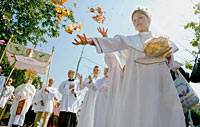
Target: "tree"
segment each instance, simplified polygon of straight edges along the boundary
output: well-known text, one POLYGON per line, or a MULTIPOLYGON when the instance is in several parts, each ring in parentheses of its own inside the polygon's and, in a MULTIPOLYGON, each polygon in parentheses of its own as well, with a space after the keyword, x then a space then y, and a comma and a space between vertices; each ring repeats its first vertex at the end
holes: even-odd
MULTIPOLYGON (((31 43, 36 47, 38 44, 43 43, 47 43, 47 41, 44 37, 59 37, 59 33, 62 28, 66 30, 66 24, 69 21, 73 23, 76 23, 75 19, 74 19, 72 10, 68 9, 65 8, 64 3, 58 3, 58 6, 55 1, 45 0, 0 0, 0 40, 4 40, 6 42, 3 44, 1 44, 0 49, 0 56, 1 56, 10 37, 13 35, 11 42, 27 46, 27 43, 31 43), (60 10, 57 9, 62 9, 60 10)), ((11 77, 14 79, 13 85, 16 87, 21 84, 26 82, 24 76, 25 70, 14 70, 14 71, 11 77)), ((3 72, 7 77, 12 68, 8 63, 5 57, 1 63, 4 68, 4 72, 3 72)), ((37 77, 34 81, 33 83, 36 87, 39 83, 41 78, 37 77)), ((60 0, 55 0, 58 1, 60 0)))
POLYGON ((36 46, 39 42, 44 43, 48 43, 44 36, 53 37, 59 37, 59 30, 62 28, 66 29, 66 25, 61 24, 63 23, 67 23, 68 19, 69 20, 74 23, 75 23, 75 18, 74 20, 73 14, 71 10, 65 15, 66 19, 61 22, 57 23, 59 17, 56 16, 58 16, 56 8, 59 5, 55 5, 49 0, 1 0, 0 3, 0 36, 1 40, 9 41, 7 40, 9 39, 11 34, 13 34, 14 35, 12 41, 12 42, 24 45, 27 45, 28 42, 30 42, 36 46))
MULTIPOLYGON (((192 39, 192 41, 190 41, 190 43, 193 47, 197 47, 199 42, 200 42, 200 22, 199 24, 200 20, 199 22, 192 21, 188 23, 184 26, 184 29, 190 29, 194 32, 195 38, 192 39)), ((193 9, 195 10, 194 13, 196 16, 199 16, 199 21, 200 19, 200 2, 198 2, 198 3, 194 5, 193 9)), ((190 71, 193 67, 193 64, 189 63, 191 62, 186 61, 186 68, 190 69, 190 71)), ((192 51, 193 54, 197 54, 198 51, 192 51)))

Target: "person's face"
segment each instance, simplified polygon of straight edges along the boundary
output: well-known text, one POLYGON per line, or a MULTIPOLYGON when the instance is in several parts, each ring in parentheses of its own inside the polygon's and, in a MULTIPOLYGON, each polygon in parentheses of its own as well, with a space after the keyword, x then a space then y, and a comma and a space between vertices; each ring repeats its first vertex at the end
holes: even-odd
POLYGON ((49 86, 52 86, 54 82, 53 78, 52 80, 51 78, 49 81, 49 86))
POLYGON ((142 32, 148 32, 149 31, 150 21, 145 15, 139 12, 136 12, 133 16, 133 17, 132 21, 134 26, 137 31, 142 32))
POLYGON ((12 82, 12 79, 9 79, 7 83, 8 86, 10 86, 12 82))
POLYGON ((40 87, 41 89, 44 85, 43 81, 41 84, 40 82, 40 87))
POLYGON ((93 72, 94 76, 98 76, 100 72, 100 69, 98 68, 94 68, 93 72))
POLYGON ((68 74, 68 78, 73 79, 75 73, 73 72, 69 72, 68 74))

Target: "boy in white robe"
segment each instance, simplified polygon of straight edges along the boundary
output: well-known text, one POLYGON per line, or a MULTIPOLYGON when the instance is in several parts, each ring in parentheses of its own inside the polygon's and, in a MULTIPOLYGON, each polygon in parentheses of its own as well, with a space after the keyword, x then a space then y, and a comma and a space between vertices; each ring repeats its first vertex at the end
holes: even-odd
POLYGON ((80 84, 82 84, 82 75, 78 74, 77 75, 78 79, 79 77, 80 82, 74 80, 74 76, 75 72, 76 71, 70 70, 68 72, 68 80, 63 81, 60 85, 59 87, 59 91, 62 96, 60 107, 60 111, 58 123, 58 127, 65 127, 69 126, 72 127, 76 127, 77 125, 77 115, 76 115, 78 108, 78 95, 80 84))
POLYGON ((24 121, 26 112, 28 111, 30 106, 31 106, 33 97, 34 97, 35 93, 35 87, 31 84, 32 82, 32 80, 28 79, 25 84, 23 84, 17 87, 15 91, 15 97, 12 103, 12 105, 10 111, 10 117, 8 125, 9 127, 14 126, 12 127, 19 126, 23 126, 24 121))
POLYGON ((44 86, 44 84, 42 81, 40 84, 40 88, 38 89, 36 89, 36 91, 35 95, 33 99, 33 103, 32 110, 34 110, 35 114, 37 112, 39 111, 37 111, 39 107, 37 106, 40 104, 41 98, 40 98, 43 86, 44 86))
POLYGON ((57 100, 57 90, 54 86, 53 88, 54 79, 50 78, 52 79, 49 79, 49 83, 47 87, 46 88, 42 90, 41 96, 42 100, 40 101, 43 109, 43 112, 37 112, 34 124, 34 127, 40 127, 41 117, 42 119, 42 115, 44 112, 44 117, 42 127, 47 127, 48 121, 52 112, 53 112, 53 104, 54 100, 57 100))
POLYGON ((11 84, 12 83, 12 79, 11 77, 5 85, 4 84, 4 89, 2 91, 0 95, 0 109, 3 109, 5 106, 8 99, 13 99, 14 98, 13 93, 15 89, 11 84))

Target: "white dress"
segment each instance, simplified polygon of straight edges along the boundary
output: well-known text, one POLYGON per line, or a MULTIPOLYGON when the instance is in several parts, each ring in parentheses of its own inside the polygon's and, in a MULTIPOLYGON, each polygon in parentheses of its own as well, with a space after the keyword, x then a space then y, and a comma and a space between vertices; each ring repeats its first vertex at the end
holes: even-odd
POLYGON ((4 106, 5 106, 8 99, 11 98, 15 89, 13 86, 7 86, 7 90, 4 88, 1 93, 0 98, 0 108, 4 108, 4 106))
POLYGON ((112 52, 120 50, 128 49, 127 59, 126 64, 126 68, 124 74, 124 78, 122 86, 123 94, 122 100, 122 104, 120 114, 121 117, 119 127, 186 127, 185 122, 183 110, 174 84, 172 79, 168 65, 164 62, 148 65, 137 63, 135 61, 136 58, 145 57, 143 46, 143 42, 153 36, 151 32, 144 32, 133 36, 116 36, 116 38, 97 38, 93 39, 95 43, 96 47, 98 53, 108 52, 112 52))
POLYGON ((108 90, 108 78, 104 77, 101 79, 97 80, 97 85, 98 93, 95 106, 94 117, 94 126, 92 127, 104 127, 105 125, 105 120, 107 104, 108 90))
POLYGON ((123 63, 120 59, 120 58, 117 54, 113 52, 114 53, 105 53, 105 57, 104 58, 107 65, 109 69, 108 76, 109 74, 109 77, 108 98, 107 102, 108 101, 106 114, 105 119, 105 127, 114 127, 118 125, 119 124, 120 116, 121 100, 122 88, 122 84, 124 72, 122 71, 124 64, 121 63, 123 63))
POLYGON ((86 93, 84 97, 83 103, 81 109, 79 122, 78 123, 78 127, 93 127, 94 117, 94 110, 96 101, 97 93, 96 81, 100 78, 99 77, 97 78, 93 77, 92 79, 92 83, 89 84, 89 80, 87 77, 85 80, 83 84, 82 83, 83 87, 81 88, 87 87, 88 89, 88 91, 86 93))

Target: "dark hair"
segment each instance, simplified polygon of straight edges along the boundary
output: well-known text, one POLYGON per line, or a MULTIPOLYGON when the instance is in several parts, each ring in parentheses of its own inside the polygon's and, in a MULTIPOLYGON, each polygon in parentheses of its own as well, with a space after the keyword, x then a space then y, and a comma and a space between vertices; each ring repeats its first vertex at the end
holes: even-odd
POLYGON ((151 18, 149 14, 147 14, 149 13, 142 9, 137 8, 139 9, 134 10, 131 17, 133 21, 133 17, 136 12, 138 12, 146 16, 149 20, 150 22, 151 20, 151 18))
POLYGON ((94 69, 97 69, 95 68, 100 69, 99 66, 96 65, 93 69, 94 72, 94 69))

